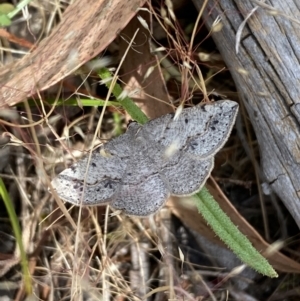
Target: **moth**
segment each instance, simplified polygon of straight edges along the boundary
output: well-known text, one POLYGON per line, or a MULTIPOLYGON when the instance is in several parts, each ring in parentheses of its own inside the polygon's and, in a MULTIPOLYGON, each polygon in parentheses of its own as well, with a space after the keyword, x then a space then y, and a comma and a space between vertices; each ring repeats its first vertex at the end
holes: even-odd
POLYGON ((230 100, 223 100, 218 102, 207 103, 184 109, 178 114, 171 113, 152 120, 143 125, 134 122, 130 123, 126 132, 122 135, 109 141, 93 152, 88 166, 88 156, 80 160, 69 168, 65 170, 52 180, 52 185, 61 199, 76 205, 103 205, 108 204, 115 209, 123 211, 126 215, 141 216, 147 216, 156 212, 163 206, 170 195, 179 196, 188 196, 197 193, 204 185, 214 166, 214 156, 224 145, 230 134, 238 112, 238 104, 230 100))

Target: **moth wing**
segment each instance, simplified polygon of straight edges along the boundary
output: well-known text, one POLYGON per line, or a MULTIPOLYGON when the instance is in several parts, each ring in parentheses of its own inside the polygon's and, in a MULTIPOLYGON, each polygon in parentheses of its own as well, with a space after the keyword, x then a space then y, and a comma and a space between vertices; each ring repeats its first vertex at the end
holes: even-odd
POLYGON ((148 141, 139 138, 133 142, 133 147, 131 156, 128 162, 127 167, 122 177, 122 183, 118 192, 110 205, 114 208, 123 211, 126 215, 147 216, 154 213, 162 207, 165 203, 170 194, 167 185, 160 175, 159 170, 161 166, 158 167, 157 162, 154 161, 153 158, 147 155, 147 151, 148 141))
POLYGON ((193 130, 187 138, 185 146, 183 151, 194 156, 196 156, 200 159, 204 159, 215 155, 224 145, 228 139, 234 125, 238 111, 238 104, 235 102, 229 100, 225 100, 209 104, 193 107, 194 110, 201 111, 198 115, 198 121, 204 113, 206 116, 210 116, 205 125, 201 131, 193 130))
POLYGON ((175 114, 167 114, 150 121, 143 126, 138 133, 138 135, 160 144, 163 150, 166 150, 173 145, 176 149, 185 151, 192 155, 196 155, 200 160, 214 155, 226 142, 234 124, 238 110, 238 103, 229 100, 225 100, 208 104, 204 104, 189 108, 183 109, 182 112, 175 117, 175 114))
POLYGON ((159 210, 165 203, 170 194, 164 182, 159 174, 153 174, 135 184, 130 183, 122 184, 121 188, 116 197, 111 203, 110 205, 114 208, 118 210, 122 210, 125 214, 130 215, 144 217, 153 214, 159 210))
POLYGON ((137 122, 131 122, 128 126, 127 131, 123 134, 119 136, 116 138, 112 139, 104 145, 106 151, 110 153, 112 155, 117 156, 121 158, 128 158, 131 156, 134 143, 136 138, 135 139, 136 134, 141 127, 137 122))
POLYGON ((110 202, 114 195, 120 188, 121 180, 127 165, 127 162, 131 154, 132 140, 136 132, 140 126, 134 122, 128 129, 125 134, 111 140, 93 152, 88 170, 88 155, 61 173, 52 181, 52 185, 60 197, 64 200, 77 205, 81 204, 86 205, 95 205, 104 204, 110 202))
POLYGON ((213 156, 205 160, 198 160, 198 158, 193 158, 185 154, 186 153, 179 152, 162 168, 161 172, 167 180, 171 195, 182 196, 186 196, 191 195, 200 191, 210 174, 212 170, 214 165, 214 161, 213 156))
POLYGON ((52 180, 52 185, 53 187, 61 198, 66 201, 78 205, 82 204, 85 205, 96 205, 108 203, 119 188, 122 174, 126 167, 126 161, 116 156, 108 155, 103 152, 103 148, 101 148, 100 153, 97 149, 92 155, 89 167, 87 172, 88 162, 88 156, 80 160, 69 168, 65 170, 52 180))

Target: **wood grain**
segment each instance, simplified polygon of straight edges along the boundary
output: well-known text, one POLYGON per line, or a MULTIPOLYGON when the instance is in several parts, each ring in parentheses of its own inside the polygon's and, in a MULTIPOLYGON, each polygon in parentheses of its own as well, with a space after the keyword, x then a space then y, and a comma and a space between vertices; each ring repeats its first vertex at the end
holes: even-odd
POLYGON ((101 52, 108 45, 114 40, 117 35, 127 24, 137 11, 145 2, 145 0, 132 0, 128 1, 116 0, 77 0, 67 8, 62 17, 62 20, 49 37, 44 39, 33 52, 27 55, 17 62, 8 66, 3 67, 0 71, 0 108, 17 104, 17 103, 34 94, 38 91, 46 89, 59 81, 77 69, 83 64, 101 52))
MULTIPOLYGON (((255 6, 256 1, 220 0, 216 1, 209 1, 204 14, 204 19, 208 28, 212 27, 213 23, 219 15, 223 26, 221 31, 213 33, 213 37, 233 77, 243 102, 247 110, 256 133, 260 148, 261 158, 261 165, 265 181, 281 199, 300 228, 300 96, 300 48, 299 23, 300 9, 297 1, 290 0, 284 1, 276 0, 272 1, 272 7, 269 0, 264 2, 264 7, 260 6, 249 19, 243 31, 238 55, 235 51, 235 38, 240 25, 255 6)), ((192 0, 199 10, 203 5, 203 0, 192 0)))

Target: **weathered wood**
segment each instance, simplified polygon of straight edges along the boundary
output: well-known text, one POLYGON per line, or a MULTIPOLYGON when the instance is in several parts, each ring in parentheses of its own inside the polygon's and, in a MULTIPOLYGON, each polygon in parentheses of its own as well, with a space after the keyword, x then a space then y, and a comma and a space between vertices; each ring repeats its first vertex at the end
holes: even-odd
MULTIPOLYGON (((255 130, 260 148, 262 170, 266 181, 282 200, 300 228, 300 96, 300 38, 299 34, 300 28, 300 8, 296 0, 288 0, 284 1, 276 0, 263 2, 244 0, 220 0, 216 1, 208 1, 203 17, 203 19, 210 30, 214 21, 220 16, 223 27, 221 31, 211 33, 232 75, 255 130), (238 28, 255 6, 259 5, 257 9, 249 19, 242 33, 238 55, 235 51, 235 41, 238 28)), ((200 0, 192 0, 199 11, 204 1, 200 0)))

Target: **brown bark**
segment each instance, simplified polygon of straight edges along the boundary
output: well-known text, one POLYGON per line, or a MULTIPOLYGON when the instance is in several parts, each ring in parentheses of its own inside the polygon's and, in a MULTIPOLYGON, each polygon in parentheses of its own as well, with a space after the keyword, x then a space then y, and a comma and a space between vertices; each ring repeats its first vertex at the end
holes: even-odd
MULTIPOLYGON (((216 1, 209 1, 204 12, 203 19, 210 30, 218 15, 223 26, 221 31, 211 33, 228 67, 236 84, 241 99, 246 108, 256 133, 260 148, 261 156, 261 163, 264 179, 282 200, 294 218, 299 227, 300 225, 300 118, 300 99, 299 95, 300 83, 300 37, 299 33, 300 27, 299 19, 300 7, 296 0, 257 2, 259 1, 220 0, 216 1), (257 4, 258 7, 248 20, 242 32, 238 55, 235 50, 235 41, 238 29, 241 24, 257 4)), ((204 1, 200 0, 192 0, 199 11, 204 1)))
POLYGON ((0 69, 0 108, 14 105, 39 91, 44 90, 58 82, 76 70, 85 63, 97 55, 109 45, 137 12, 138 8, 144 4, 145 0, 133 0, 125 2, 121 0, 101 0, 97 1, 91 0, 77 0, 67 8, 62 17, 62 20, 49 37, 45 38, 37 47, 33 52, 25 56, 17 62, 4 67, 0 69))

